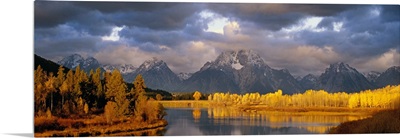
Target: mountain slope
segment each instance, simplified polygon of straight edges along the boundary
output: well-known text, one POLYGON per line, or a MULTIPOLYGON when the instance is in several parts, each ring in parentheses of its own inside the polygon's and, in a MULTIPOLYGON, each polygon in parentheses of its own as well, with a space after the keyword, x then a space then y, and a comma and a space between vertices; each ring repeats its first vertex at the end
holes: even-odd
POLYGON ((311 89, 315 89, 317 81, 318 78, 315 75, 309 74, 305 76, 299 81, 299 82, 303 89, 307 90, 311 89))
POLYGON ((381 73, 374 71, 372 71, 370 72, 362 74, 368 79, 366 80, 370 81, 371 83, 375 83, 376 79, 381 75, 381 73))
POLYGON ((282 89, 286 93, 302 92, 302 88, 287 70, 277 70, 270 68, 258 54, 250 50, 240 50, 238 51, 232 51, 222 52, 217 58, 217 59, 211 62, 207 62, 202 68, 191 77, 183 82, 183 83, 179 90, 184 91, 191 91, 198 90, 205 93, 217 92, 226 92, 228 91, 234 93, 257 92, 263 93, 276 91, 278 89, 282 89))
POLYGON ((227 74, 221 70, 211 69, 207 69, 195 73, 188 79, 184 81, 180 87, 177 91, 182 92, 192 92, 197 90, 203 92, 203 93, 220 92, 238 92, 239 88, 236 84, 234 80, 231 76, 231 74, 227 74), (215 79, 218 78, 220 79, 215 79))
POLYGON ((182 73, 177 74, 178 77, 181 81, 189 79, 193 74, 194 73, 184 73, 180 72, 182 73))
POLYGON ((122 74, 126 74, 134 72, 137 68, 130 64, 119 64, 115 65, 105 64, 106 65, 101 65, 101 66, 104 70, 108 72, 111 72, 115 69, 120 70, 118 71, 122 74))
POLYGON ((91 70, 95 70, 98 68, 100 68, 102 73, 103 72, 106 71, 102 68, 101 67, 100 63, 96 59, 92 57, 88 57, 87 59, 84 59, 81 55, 77 54, 72 54, 72 55, 65 57, 61 60, 57 62, 59 64, 71 69, 75 69, 79 64, 81 70, 83 70, 87 73, 91 72, 89 71, 91 70))
MULTIPOLYGON (((39 65, 40 65, 43 70, 49 73, 52 72, 53 72, 54 75, 56 75, 60 66, 60 65, 54 62, 43 58, 35 54, 34 55, 34 70, 36 70, 39 65)), ((69 70, 69 68, 64 67, 64 73, 67 73, 69 70)))
POLYGON ((394 66, 389 68, 379 76, 376 80, 376 85, 379 87, 383 87, 389 85, 396 85, 400 84, 400 66, 394 66))
POLYGON ((362 90, 372 89, 376 87, 371 83, 360 73, 355 69, 351 67, 347 64, 341 63, 343 62, 337 62, 339 63, 332 64, 326 69, 324 73, 322 73, 318 80, 316 89, 322 89, 329 92, 358 92, 362 90))
POLYGON ((127 82, 133 82, 133 81, 139 73, 140 74, 142 75, 145 81, 147 86, 156 89, 161 89, 169 91, 172 91, 176 89, 177 85, 181 82, 180 80, 175 73, 173 73, 164 61, 156 58, 152 58, 154 59, 148 60, 146 61, 142 64, 134 71, 125 75, 124 75, 126 83, 127 82))

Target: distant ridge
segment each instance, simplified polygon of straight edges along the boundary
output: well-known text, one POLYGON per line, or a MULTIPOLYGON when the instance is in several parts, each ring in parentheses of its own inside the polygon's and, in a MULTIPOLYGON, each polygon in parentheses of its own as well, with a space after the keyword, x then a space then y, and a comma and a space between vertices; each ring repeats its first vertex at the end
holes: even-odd
MULTIPOLYGON (((382 87, 388 85, 395 85, 400 84, 400 66, 389 67, 385 72, 381 73, 377 72, 372 72, 362 74, 352 67, 342 62, 331 64, 326 68, 325 72, 318 76, 309 74, 303 77, 294 78, 287 69, 274 69, 267 65, 264 60, 255 51, 249 50, 239 50, 235 51, 227 51, 223 52, 213 61, 205 63, 199 71, 192 73, 183 73, 175 74, 162 59, 154 58, 144 61, 138 68, 128 64, 120 65, 101 65, 95 58, 91 57, 85 59, 81 56, 77 54, 71 55, 58 62, 69 68, 73 68, 80 64, 82 70, 88 71, 99 67, 104 71, 110 71, 114 69, 118 69, 127 83, 131 83, 138 74, 142 74, 148 86, 155 89, 160 89, 175 92, 186 92, 201 91, 202 93, 225 92, 236 93, 257 92, 262 93, 273 92, 280 89, 286 94, 301 93, 308 89, 322 89, 329 92, 354 92, 382 87)), ((35 55, 35 70, 38 64, 46 64, 46 70, 53 72, 57 72, 59 65, 53 62, 35 55)))

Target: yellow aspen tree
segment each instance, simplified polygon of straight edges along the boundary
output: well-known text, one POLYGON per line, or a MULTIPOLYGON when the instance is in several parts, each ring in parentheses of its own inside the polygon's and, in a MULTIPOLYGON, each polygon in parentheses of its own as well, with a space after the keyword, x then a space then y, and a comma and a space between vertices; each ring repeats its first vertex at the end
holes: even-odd
POLYGON ((49 76, 46 82, 45 81, 45 86, 47 93, 50 93, 50 97, 51 95, 50 100, 51 100, 50 105, 50 110, 53 111, 53 93, 54 93, 56 89, 54 85, 55 85, 56 78, 54 77, 52 71, 49 75, 49 76))

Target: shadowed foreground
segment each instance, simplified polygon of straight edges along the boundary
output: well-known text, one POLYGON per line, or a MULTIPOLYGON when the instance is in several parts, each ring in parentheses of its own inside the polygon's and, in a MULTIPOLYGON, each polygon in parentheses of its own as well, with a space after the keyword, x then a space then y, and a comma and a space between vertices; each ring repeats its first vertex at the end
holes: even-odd
POLYGON ((114 120, 112 124, 107 123, 101 116, 97 116, 91 119, 65 119, 53 117, 48 118, 42 117, 35 118, 35 137, 52 137, 89 136, 157 136, 161 135, 165 131, 164 127, 168 124, 166 120, 160 120, 152 122, 152 123, 136 121, 132 119, 126 118, 114 120))
POLYGON ((342 123, 338 126, 330 130, 330 133, 335 134, 349 134, 370 133, 400 133, 400 109, 395 109, 397 110, 389 110, 380 112, 374 115, 370 118, 342 123))

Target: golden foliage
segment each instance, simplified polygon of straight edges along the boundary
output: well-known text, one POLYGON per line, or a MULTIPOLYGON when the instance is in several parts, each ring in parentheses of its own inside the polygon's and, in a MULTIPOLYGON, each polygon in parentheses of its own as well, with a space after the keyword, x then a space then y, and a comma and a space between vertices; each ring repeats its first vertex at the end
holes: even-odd
POLYGON ((193 96, 195 100, 199 100, 201 97, 201 93, 199 91, 195 91, 195 94, 194 92, 193 96))
POLYGON ((107 121, 107 123, 112 124, 114 119, 117 117, 117 113, 116 112, 118 111, 116 111, 117 106, 115 102, 110 101, 108 102, 107 103, 104 110, 105 110, 104 113, 105 117, 107 121))
POLYGON ((208 101, 212 104, 217 105, 229 106, 238 105, 265 105, 271 107, 335 107, 366 108, 387 108, 391 109, 395 108, 399 108, 400 104, 400 85, 394 86, 389 85, 383 88, 372 90, 367 90, 356 93, 349 94, 344 92, 329 93, 323 90, 308 90, 301 94, 301 93, 290 95, 283 95, 281 89, 273 93, 269 93, 261 95, 258 93, 247 93, 243 95, 224 93, 220 93, 218 92, 213 94, 208 97, 208 101))

